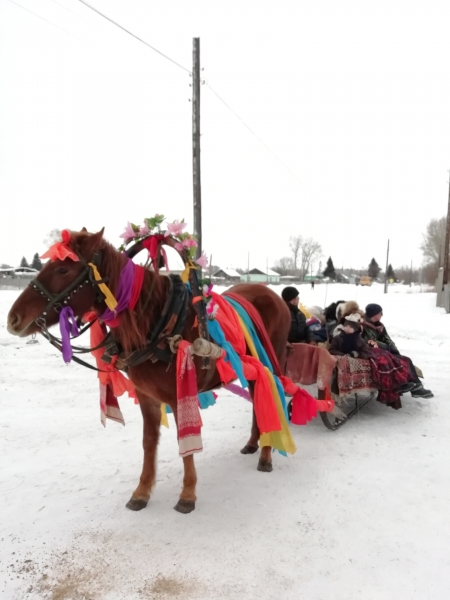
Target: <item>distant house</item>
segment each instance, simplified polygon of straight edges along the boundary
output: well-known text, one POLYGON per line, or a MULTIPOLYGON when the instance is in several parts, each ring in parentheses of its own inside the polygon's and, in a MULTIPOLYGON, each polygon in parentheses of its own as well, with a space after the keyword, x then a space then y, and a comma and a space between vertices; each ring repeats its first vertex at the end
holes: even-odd
POLYGON ((240 282, 263 283, 280 284, 280 274, 270 269, 266 270, 255 268, 246 273, 240 276, 240 282))
POLYGON ((34 268, 28 267, 22 267, 18 267, 4 268, 0 269, 0 277, 4 277, 8 276, 12 278, 27 278, 27 277, 31 278, 36 276, 40 272, 34 268))
POLYGON ((324 278, 322 274, 313 275, 307 274, 306 276, 305 274, 304 281, 307 282, 316 281, 320 281, 324 279, 324 278))
POLYGON ((228 268, 220 269, 212 275, 212 279, 215 280, 233 283, 239 283, 241 280, 241 275, 234 269, 228 268))

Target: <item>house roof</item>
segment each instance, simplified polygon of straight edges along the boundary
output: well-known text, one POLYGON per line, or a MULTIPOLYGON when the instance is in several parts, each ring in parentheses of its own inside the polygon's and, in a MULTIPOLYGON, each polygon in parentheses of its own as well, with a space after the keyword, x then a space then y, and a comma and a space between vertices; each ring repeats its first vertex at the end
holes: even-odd
POLYGON ((241 276, 235 269, 229 268, 221 268, 212 275, 214 278, 218 273, 222 272, 225 273, 228 277, 233 278, 240 278, 241 276))
POLYGON ((280 277, 280 274, 276 272, 271 269, 261 269, 257 267, 250 269, 249 274, 258 274, 265 275, 280 277))

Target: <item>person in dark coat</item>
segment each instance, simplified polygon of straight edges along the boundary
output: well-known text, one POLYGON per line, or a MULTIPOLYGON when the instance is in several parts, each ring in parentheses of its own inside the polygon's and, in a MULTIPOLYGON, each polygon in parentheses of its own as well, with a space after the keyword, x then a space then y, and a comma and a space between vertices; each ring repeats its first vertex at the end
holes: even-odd
POLYGON ((281 294, 289 309, 291 314, 291 326, 288 338, 288 342, 292 344, 295 343, 315 343, 312 334, 307 325, 305 316, 298 307, 299 303, 299 292, 295 287, 289 286, 284 288, 281 294))
MULTIPOLYGON (((390 337, 385 327, 380 321, 383 316, 383 310, 380 305, 373 303, 368 305, 365 310, 366 317, 363 327, 363 338, 370 343, 376 343, 377 347, 381 349, 386 350, 393 354, 401 354, 390 337)), ((415 368, 410 358, 404 357, 409 361, 416 385, 411 391, 411 396, 419 398, 433 398, 433 393, 429 390, 425 389, 418 376, 415 368)))

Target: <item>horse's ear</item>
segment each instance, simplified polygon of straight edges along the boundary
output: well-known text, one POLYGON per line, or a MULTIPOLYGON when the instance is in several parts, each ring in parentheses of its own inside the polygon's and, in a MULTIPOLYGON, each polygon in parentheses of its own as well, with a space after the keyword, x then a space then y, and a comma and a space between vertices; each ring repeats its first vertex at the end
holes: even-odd
POLYGON ((87 227, 83 227, 81 230, 82 233, 87 233, 88 232, 86 228, 87 227))
POLYGON ((103 239, 104 227, 98 232, 93 234, 89 234, 80 239, 81 252, 85 259, 90 260, 95 252, 99 247, 103 239))

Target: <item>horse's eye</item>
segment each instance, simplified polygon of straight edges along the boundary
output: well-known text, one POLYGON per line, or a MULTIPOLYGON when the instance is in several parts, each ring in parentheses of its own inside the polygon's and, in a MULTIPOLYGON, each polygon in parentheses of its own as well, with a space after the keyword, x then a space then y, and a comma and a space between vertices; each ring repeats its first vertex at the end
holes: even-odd
POLYGON ((64 267, 61 267, 56 270, 56 273, 60 275, 64 275, 68 273, 69 271, 69 269, 64 267))

